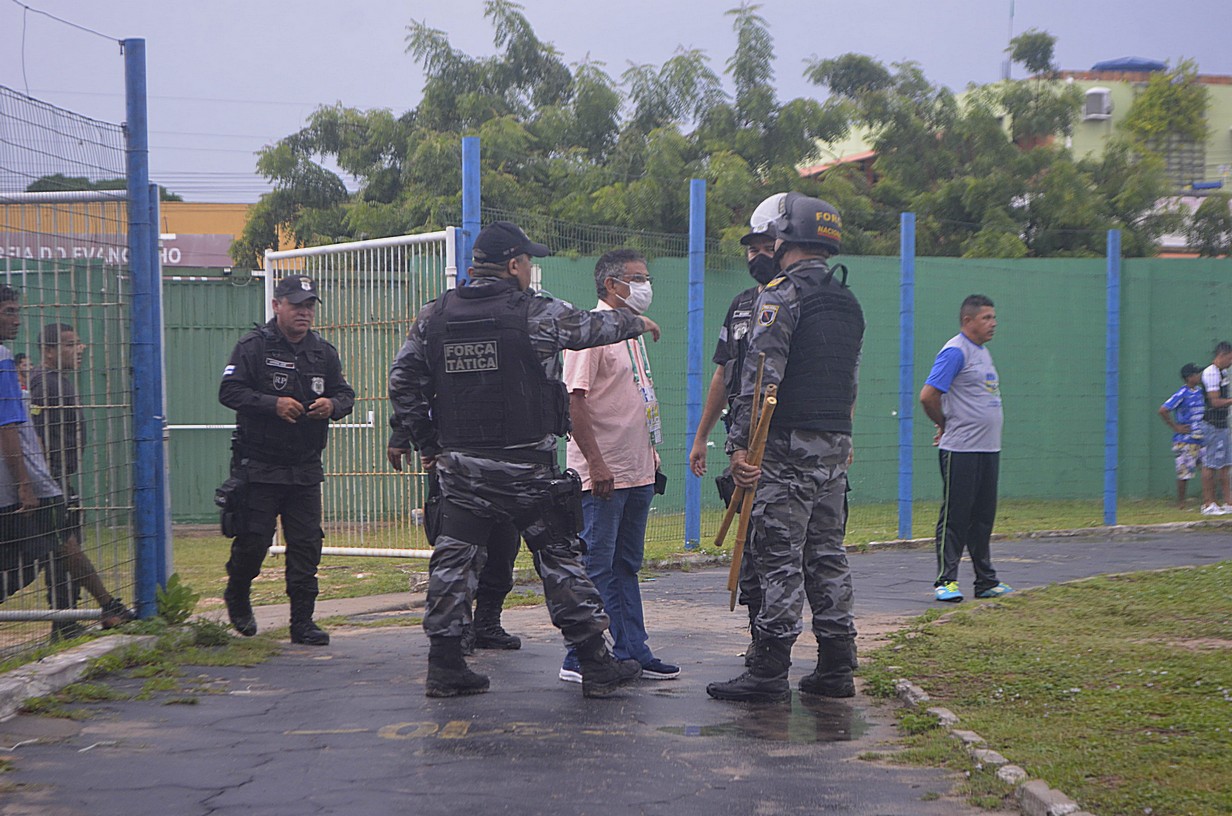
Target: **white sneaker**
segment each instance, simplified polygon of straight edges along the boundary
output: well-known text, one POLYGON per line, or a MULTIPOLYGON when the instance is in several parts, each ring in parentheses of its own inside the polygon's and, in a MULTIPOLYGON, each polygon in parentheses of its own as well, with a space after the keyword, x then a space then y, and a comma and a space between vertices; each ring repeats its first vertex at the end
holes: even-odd
POLYGON ((1203 506, 1200 511, 1202 515, 1209 516, 1225 515, 1230 511, 1222 506, 1212 503, 1203 506))

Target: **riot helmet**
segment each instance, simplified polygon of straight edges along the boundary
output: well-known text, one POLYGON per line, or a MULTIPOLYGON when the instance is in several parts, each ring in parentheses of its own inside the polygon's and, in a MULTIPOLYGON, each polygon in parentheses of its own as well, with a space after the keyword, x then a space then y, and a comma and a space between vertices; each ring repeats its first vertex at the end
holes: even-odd
POLYGON ((823 248, 831 254, 838 254, 841 246, 842 230, 842 219, 837 209, 824 200, 793 192, 785 194, 779 215, 770 227, 772 233, 784 242, 823 248))
POLYGON ((782 211, 781 202, 786 197, 787 193, 776 193, 763 200, 755 209, 750 217, 750 231, 740 239, 740 243, 747 246, 753 239, 759 236, 764 236, 772 239, 775 237, 772 227, 773 223, 780 215, 782 211))

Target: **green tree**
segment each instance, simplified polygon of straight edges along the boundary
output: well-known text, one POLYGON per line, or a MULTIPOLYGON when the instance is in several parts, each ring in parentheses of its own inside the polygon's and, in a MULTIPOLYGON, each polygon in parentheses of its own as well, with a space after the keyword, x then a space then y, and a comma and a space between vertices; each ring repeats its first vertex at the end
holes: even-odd
POLYGON ((1121 125, 1126 132, 1145 143, 1158 146, 1167 136, 1174 135, 1193 141, 1206 139, 1207 129, 1205 114, 1208 101, 1206 88, 1198 81, 1197 65, 1186 59, 1169 71, 1152 73, 1146 87, 1136 97, 1121 125))
POLYGON ((1187 237, 1190 247, 1203 257, 1215 257, 1232 255, 1232 196, 1221 191, 1207 196, 1195 212, 1187 230, 1187 237))
POLYGON ((1029 30, 1012 39, 1010 45, 1006 50, 1013 62, 1021 64, 1033 75, 1046 75, 1050 78, 1056 71, 1054 60, 1054 54, 1056 39, 1052 34, 1035 29, 1029 30))

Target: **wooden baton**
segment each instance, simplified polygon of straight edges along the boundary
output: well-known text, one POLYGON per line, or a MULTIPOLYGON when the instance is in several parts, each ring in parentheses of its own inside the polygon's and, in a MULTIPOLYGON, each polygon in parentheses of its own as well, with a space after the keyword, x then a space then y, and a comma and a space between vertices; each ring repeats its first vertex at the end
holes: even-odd
MULTIPOLYGON (((756 491, 755 487, 744 492, 736 537, 728 579, 728 588, 730 592, 729 610, 734 610, 736 602, 740 567, 747 536, 754 496, 756 491)), ((763 456, 771 419, 778 401, 774 395, 777 388, 774 384, 768 387, 757 429, 750 443, 746 462, 755 466, 760 466, 763 456)))
MULTIPOLYGON (((714 542, 715 548, 721 548, 737 512, 742 505, 745 492, 743 488, 736 487, 729 502, 714 542)), ((761 352, 758 356, 750 428, 755 430, 758 425, 760 411, 761 387, 764 371, 765 353, 761 352)))

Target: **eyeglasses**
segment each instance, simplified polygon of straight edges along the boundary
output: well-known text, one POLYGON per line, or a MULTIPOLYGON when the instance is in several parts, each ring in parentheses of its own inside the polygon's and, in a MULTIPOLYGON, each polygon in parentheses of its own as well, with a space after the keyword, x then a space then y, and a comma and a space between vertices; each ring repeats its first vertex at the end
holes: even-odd
POLYGON ((653 277, 637 275, 632 277, 614 276, 610 276, 615 279, 628 284, 642 284, 644 283, 653 284, 653 277))

